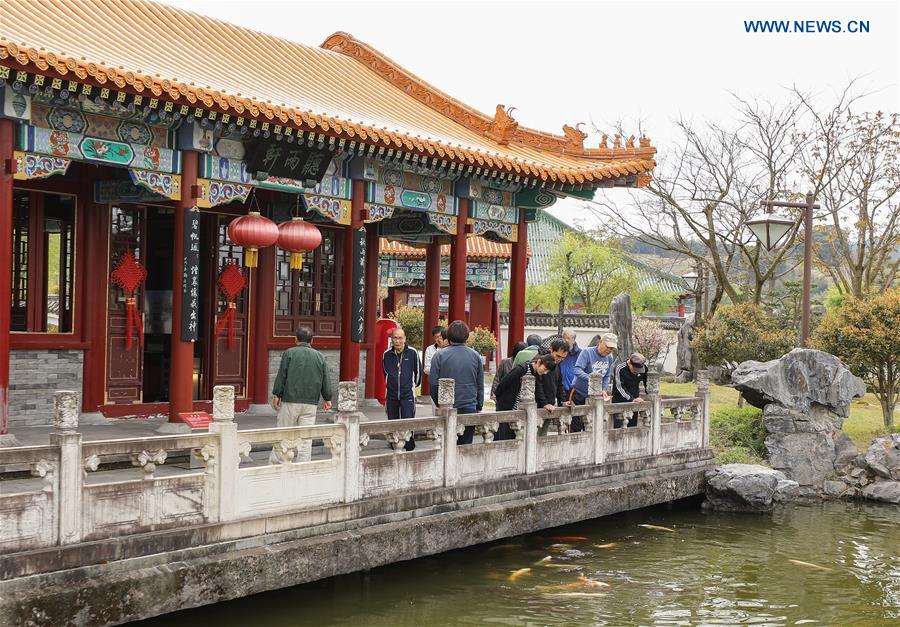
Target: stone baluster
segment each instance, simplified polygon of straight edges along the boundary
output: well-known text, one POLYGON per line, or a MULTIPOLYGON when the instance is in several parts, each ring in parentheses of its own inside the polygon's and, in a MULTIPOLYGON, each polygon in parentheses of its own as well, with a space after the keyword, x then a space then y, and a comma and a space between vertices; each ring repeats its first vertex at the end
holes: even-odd
POLYGON ((695 381, 697 389, 695 396, 701 399, 700 415, 702 422, 702 438, 701 445, 704 449, 709 446, 710 438, 710 382, 708 370, 697 370, 695 377, 695 381))
POLYGON ((54 395, 54 431, 49 435, 50 444, 59 448, 60 454, 58 472, 56 472, 56 498, 58 509, 58 536, 60 544, 72 544, 82 541, 82 503, 84 468, 82 456, 82 435, 77 432, 80 410, 80 400, 78 391, 57 391, 54 395))
POLYGON ((218 508, 211 508, 210 514, 211 522, 232 520, 237 517, 238 507, 239 469, 241 455, 239 451, 237 426, 234 420, 234 386, 220 385, 213 388, 213 421, 209 426, 209 433, 218 435, 218 462, 207 466, 207 473, 215 473, 213 484, 217 486, 216 492, 218 508))
POLYGON ((522 377, 518 408, 525 411, 525 432, 524 436, 525 456, 525 469, 527 475, 537 473, 538 431, 541 425, 535 398, 535 377, 531 375, 526 375, 522 377))
POLYGON ((650 449, 650 454, 655 456, 660 454, 662 449, 661 431, 662 405, 660 394, 660 374, 655 370, 648 370, 647 375, 647 400, 649 405, 651 433, 650 449))
POLYGON ((592 418, 594 443, 594 464, 601 464, 605 462, 608 448, 608 429, 606 409, 603 398, 602 375, 593 372, 589 377, 587 405, 589 405, 593 414, 592 418))
POLYGON ((365 445, 360 442, 360 416, 358 412, 358 384, 354 381, 343 381, 338 383, 337 414, 335 418, 335 424, 341 424, 345 426, 346 445, 344 449, 344 502, 351 502, 359 499, 360 469, 360 448, 365 445))
POLYGON ((457 458, 457 423, 458 419, 456 410, 453 406, 455 401, 455 379, 441 378, 438 382, 438 404, 437 413, 444 421, 444 427, 443 440, 445 444, 443 448, 444 460, 444 486, 450 486, 455 485, 458 479, 457 458))

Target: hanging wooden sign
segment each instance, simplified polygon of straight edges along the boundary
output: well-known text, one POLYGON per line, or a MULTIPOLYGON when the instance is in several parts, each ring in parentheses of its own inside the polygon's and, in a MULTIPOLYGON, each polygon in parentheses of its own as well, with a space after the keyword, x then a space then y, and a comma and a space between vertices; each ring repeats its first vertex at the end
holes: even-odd
POLYGON ((366 256, 366 233, 364 227, 354 231, 352 240, 353 250, 352 286, 351 307, 351 342, 362 342, 364 335, 364 314, 365 284, 366 278, 365 274, 366 256))
POLYGON ((199 340, 200 289, 200 212, 196 206, 184 211, 182 263, 181 335, 181 340, 193 342, 199 340))
POLYGON ((288 178, 306 184, 311 187, 321 182, 329 167, 334 152, 326 150, 283 142, 259 142, 250 152, 247 159, 247 170, 251 173, 265 173, 269 176, 288 178))

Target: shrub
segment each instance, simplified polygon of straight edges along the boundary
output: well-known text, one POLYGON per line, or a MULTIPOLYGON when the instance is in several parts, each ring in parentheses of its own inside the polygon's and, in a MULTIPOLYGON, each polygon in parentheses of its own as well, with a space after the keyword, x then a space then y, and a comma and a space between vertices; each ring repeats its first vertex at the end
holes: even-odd
POLYGON ((740 449, 758 458, 764 457, 766 453, 764 443, 766 434, 763 422, 763 411, 753 407, 736 408, 721 408, 711 415, 710 430, 710 442, 712 447, 720 452, 732 449, 740 449))
POLYGON ((632 330, 633 349, 642 354, 647 358, 648 362, 654 362, 664 349, 667 349, 672 335, 661 327, 663 326, 657 321, 643 318, 634 318, 632 330))
POLYGON ((405 331, 408 345, 421 350, 424 336, 424 312, 420 309, 412 307, 404 306, 399 308, 394 312, 388 315, 405 331))
POLYGON ((778 321, 768 318, 760 307, 752 304, 720 305, 713 317, 700 329, 692 343, 698 352, 698 359, 703 366, 721 366, 728 361, 740 363, 747 360, 765 361, 778 358, 795 347, 796 337, 793 329, 781 328, 778 321))
POLYGON ((751 450, 738 447, 729 447, 718 452, 715 461, 718 464, 730 464, 734 463, 751 464, 759 464, 763 462, 761 458, 754 454, 751 450))
POLYGON ((884 425, 889 429, 893 427, 894 409, 900 396, 900 287, 860 299, 847 296, 842 307, 829 312, 819 326, 814 339, 815 346, 831 353, 840 358, 854 374, 864 379, 881 403, 884 425))
POLYGON ((471 331, 469 338, 466 343, 470 347, 481 355, 486 355, 494 351, 497 345, 497 340, 491 331, 484 327, 478 326, 471 331))

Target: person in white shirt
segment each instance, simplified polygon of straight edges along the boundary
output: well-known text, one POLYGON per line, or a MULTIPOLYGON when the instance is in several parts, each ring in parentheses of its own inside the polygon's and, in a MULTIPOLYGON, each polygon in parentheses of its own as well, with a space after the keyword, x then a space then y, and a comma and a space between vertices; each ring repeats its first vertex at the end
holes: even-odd
POLYGON ((424 352, 423 365, 423 371, 426 376, 430 374, 431 361, 437 350, 445 347, 448 343, 446 336, 446 331, 445 327, 439 325, 434 327, 432 330, 433 343, 426 348, 424 352))

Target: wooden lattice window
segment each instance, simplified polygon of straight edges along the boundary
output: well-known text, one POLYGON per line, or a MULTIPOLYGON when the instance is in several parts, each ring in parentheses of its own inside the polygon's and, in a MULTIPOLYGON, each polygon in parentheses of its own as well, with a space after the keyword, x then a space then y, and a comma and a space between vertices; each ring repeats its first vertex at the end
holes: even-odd
POLYGON ((340 330, 340 297, 339 280, 341 269, 342 234, 339 230, 320 227, 322 234, 322 243, 316 250, 304 253, 302 269, 291 271, 289 265, 289 253, 279 249, 276 256, 275 289, 275 322, 277 335, 291 335, 299 325, 309 325, 317 335, 337 335, 340 330))
POLYGON ((11 330, 22 332, 70 333, 73 329, 74 246, 75 242, 75 198, 70 196, 15 190, 13 206, 13 241, 11 330))

